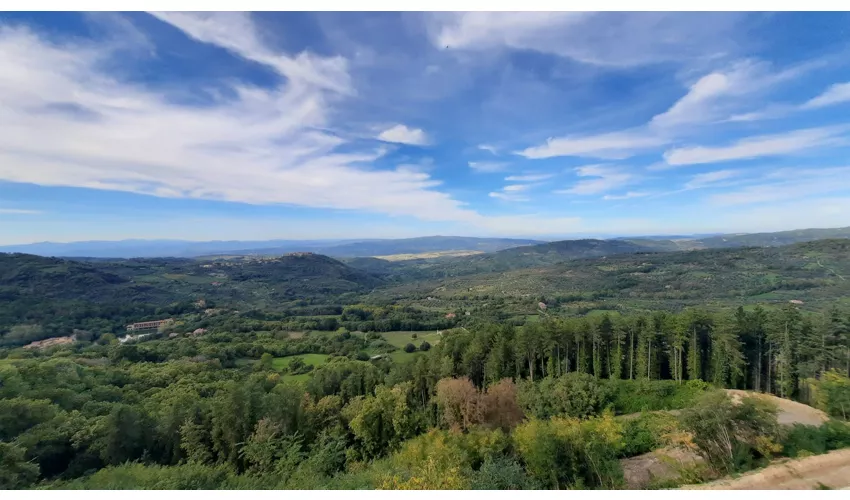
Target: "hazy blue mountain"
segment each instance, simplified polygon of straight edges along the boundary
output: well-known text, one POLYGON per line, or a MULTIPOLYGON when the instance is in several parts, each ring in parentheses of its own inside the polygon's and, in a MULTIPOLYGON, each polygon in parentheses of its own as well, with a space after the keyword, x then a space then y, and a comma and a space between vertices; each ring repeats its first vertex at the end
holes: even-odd
POLYGON ((240 241, 219 241, 199 242, 175 240, 145 240, 91 241, 67 243, 57 243, 47 242, 22 245, 0 246, 0 252, 17 253, 54 257, 135 258, 212 256, 217 255, 281 255, 294 252, 313 252, 336 257, 357 257, 457 250, 490 252, 525 245, 543 243, 538 240, 498 238, 481 238, 441 236, 403 239, 296 240, 240 241))

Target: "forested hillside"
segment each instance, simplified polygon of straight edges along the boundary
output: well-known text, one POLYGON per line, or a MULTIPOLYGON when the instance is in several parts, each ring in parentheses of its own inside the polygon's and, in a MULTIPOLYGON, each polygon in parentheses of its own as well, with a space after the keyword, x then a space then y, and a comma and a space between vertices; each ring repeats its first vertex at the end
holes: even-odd
POLYGON ((65 260, 12 254, 0 258, 0 464, 0 488, 260 488, 509 489, 618 488, 627 486, 620 461, 659 449, 683 448, 703 460, 654 488, 706 480, 766 465, 773 458, 850 447, 850 308, 846 276, 850 275, 850 240, 827 240, 780 247, 654 252, 628 241, 582 240, 511 249, 486 255, 423 262, 350 259, 347 264, 322 255, 296 254, 276 258, 202 259, 65 260), (775 408, 755 397, 734 402, 721 388, 765 392, 815 405, 834 419, 819 426, 780 427, 775 408), (125 323, 168 318, 175 320, 137 337, 125 334, 125 323), (732 434, 738 443, 731 451, 712 444, 732 434), (46 338, 63 341, 52 344, 28 344, 46 338))

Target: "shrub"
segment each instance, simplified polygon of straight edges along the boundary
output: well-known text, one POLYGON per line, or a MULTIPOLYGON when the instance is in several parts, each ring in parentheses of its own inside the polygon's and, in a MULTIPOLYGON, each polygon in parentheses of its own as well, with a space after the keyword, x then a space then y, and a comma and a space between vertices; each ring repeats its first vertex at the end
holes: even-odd
POLYGON ((537 484, 514 459, 502 456, 486 460, 478 471, 476 471, 471 475, 470 484, 470 489, 475 490, 524 490, 537 489, 537 484))
POLYGON ((524 463, 529 474, 544 487, 553 489, 598 487, 610 489, 622 484, 622 471, 617 457, 622 446, 622 428, 607 411, 603 416, 582 421, 577 419, 556 417, 549 420, 532 419, 518 426, 513 433, 514 446, 524 463))
POLYGON ((827 452, 826 436, 819 427, 796 424, 783 436, 782 444, 783 446, 783 454, 790 457, 797 457, 804 451, 813 454, 821 454, 827 452))
POLYGON ((425 352, 425 351, 429 351, 431 349, 431 345, 427 341, 423 341, 420 345, 419 350, 425 352))
POLYGON ((612 379, 605 381, 615 413, 624 414, 652 411, 682 409, 693 405, 698 398, 711 386, 700 380, 689 381, 683 384, 670 380, 622 380, 612 379))
POLYGON ((684 430, 691 433, 698 452, 715 471, 730 473, 751 468, 755 459, 768 458, 782 448, 775 444, 779 433, 776 416, 778 410, 771 402, 755 397, 744 397, 739 404, 735 404, 727 393, 718 391, 709 393, 703 396, 694 407, 686 410, 682 414, 681 420, 684 430))
POLYGON ((620 456, 625 457, 635 456, 655 450, 664 446, 668 441, 667 436, 677 430, 678 422, 674 416, 668 413, 645 413, 635 418, 627 420, 623 423, 624 445, 620 456))
POLYGON ((836 420, 831 420, 818 427, 796 424, 789 430, 784 433, 782 441, 784 455, 792 457, 821 454, 830 451, 850 447, 850 424, 836 420))
POLYGON ((405 345, 404 350, 405 352, 410 353, 415 352, 417 349, 415 345, 411 343, 409 343, 405 345))

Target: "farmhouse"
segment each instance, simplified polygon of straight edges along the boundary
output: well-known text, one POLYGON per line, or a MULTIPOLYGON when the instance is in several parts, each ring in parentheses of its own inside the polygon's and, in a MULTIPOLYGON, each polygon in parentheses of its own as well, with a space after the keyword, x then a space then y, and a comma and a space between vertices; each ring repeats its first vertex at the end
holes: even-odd
POLYGON ((158 329, 160 326, 172 323, 174 321, 172 317, 167 319, 135 323, 134 324, 126 325, 126 330, 129 331, 147 330, 154 329, 158 329))

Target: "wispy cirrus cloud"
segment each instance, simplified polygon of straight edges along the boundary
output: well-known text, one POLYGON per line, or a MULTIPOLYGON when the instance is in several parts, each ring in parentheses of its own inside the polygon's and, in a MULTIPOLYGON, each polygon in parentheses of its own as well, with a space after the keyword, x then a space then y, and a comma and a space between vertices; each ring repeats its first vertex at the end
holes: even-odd
POLYGON ((3 208, 0 208, 0 214, 19 215, 31 215, 40 214, 44 211, 27 209, 3 208))
POLYGON ((577 136, 568 136, 560 138, 549 138, 544 145, 528 148, 516 153, 530 159, 539 159, 564 156, 570 156, 587 157, 603 159, 622 159, 630 157, 640 151, 652 149, 667 144, 669 140, 661 136, 638 129, 629 131, 606 133, 594 135, 577 136))
POLYGON ((509 164, 505 162, 474 161, 470 161, 468 164, 469 168, 476 172, 481 173, 496 173, 505 171, 508 168, 509 164))
POLYGON ((850 82, 845 83, 839 83, 831 85, 826 91, 808 101, 801 106, 802 109, 810 109, 819 108, 827 106, 850 102, 850 82))
POLYGON ((780 134, 751 137, 740 140, 728 146, 708 147, 703 146, 675 148, 664 153, 664 159, 670 166, 679 166, 720 162, 783 155, 801 152, 821 147, 846 144, 845 127, 821 127, 817 128, 799 130, 780 134))
POLYGON ((603 200, 623 200, 651 196, 652 194, 651 192, 643 191, 629 191, 625 193, 620 195, 607 195, 603 196, 603 200))
POLYGON ((440 183, 426 173, 400 169, 379 170, 369 166, 385 153, 380 149, 338 150, 347 140, 330 132, 328 99, 348 95, 350 87, 343 60, 302 54, 296 57, 272 54, 251 31, 250 16, 165 15, 158 16, 203 43, 220 44, 244 57, 270 65, 287 79, 271 88, 232 83, 234 97, 202 107, 180 104, 165 93, 114 78, 102 63, 114 56, 110 47, 76 42, 48 42, 27 29, 0 28, 0 66, 7 68, 0 79, 0 102, 5 118, 0 121, 0 180, 51 186, 69 186, 138 193, 162 197, 194 198, 258 204, 290 204, 310 207, 358 210, 397 215, 409 215, 426 220, 481 220, 482 216, 437 189, 440 183))
POLYGON ((815 196, 821 196, 843 192, 850 193, 850 167, 831 167, 833 168, 783 169, 768 173, 752 184, 739 189, 715 194, 709 197, 708 201, 713 204, 723 206, 757 204, 800 199, 815 196))
POLYGON ((578 167, 574 169, 577 176, 588 179, 580 180, 568 189, 556 190, 555 193, 560 194, 593 195, 606 193, 623 187, 633 183, 637 180, 637 176, 621 167, 605 164, 594 164, 578 167))
POLYGON ((506 181, 517 182, 536 182, 546 180, 552 178, 555 174, 527 174, 523 175, 519 175, 509 176, 505 178, 506 181))
POLYGON ((698 15, 687 13, 649 13, 537 12, 466 12, 432 14, 429 18, 432 35, 432 43, 441 50, 477 51, 504 48, 528 50, 557 55, 592 65, 628 67, 665 61, 681 61, 722 51, 736 42, 731 31, 741 18, 738 14, 715 13, 698 15))
POLYGON ((740 175, 743 173, 737 170, 720 170, 698 174, 694 176, 685 184, 684 188, 689 190, 707 187, 740 175))

